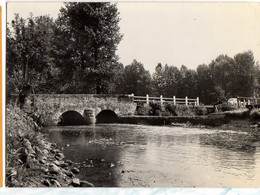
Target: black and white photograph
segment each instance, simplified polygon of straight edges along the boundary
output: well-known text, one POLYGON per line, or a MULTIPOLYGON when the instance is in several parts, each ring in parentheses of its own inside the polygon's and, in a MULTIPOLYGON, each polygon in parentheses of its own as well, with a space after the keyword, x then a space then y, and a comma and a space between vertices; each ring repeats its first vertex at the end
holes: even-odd
POLYGON ((148 188, 260 188, 260 22, 260 3, 253 2, 99 2, 7 1, 6 6, 6 66, 5 145, 5 187, 93 187, 148 188))

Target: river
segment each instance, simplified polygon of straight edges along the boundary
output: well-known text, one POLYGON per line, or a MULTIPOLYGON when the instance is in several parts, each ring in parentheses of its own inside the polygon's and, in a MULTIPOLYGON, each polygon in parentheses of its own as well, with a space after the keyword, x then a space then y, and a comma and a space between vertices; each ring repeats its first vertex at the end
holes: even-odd
POLYGON ((251 151, 229 147, 220 147, 215 144, 204 144, 203 137, 210 135, 218 134, 228 135, 241 134, 242 137, 247 136, 247 133, 224 130, 213 130, 205 128, 190 128, 180 127, 158 126, 115 124, 102 124, 90 126, 62 126, 48 127, 48 139, 62 148, 66 158, 71 160, 76 163, 80 170, 78 177, 92 183, 97 187, 260 187, 260 145, 258 142, 251 151))

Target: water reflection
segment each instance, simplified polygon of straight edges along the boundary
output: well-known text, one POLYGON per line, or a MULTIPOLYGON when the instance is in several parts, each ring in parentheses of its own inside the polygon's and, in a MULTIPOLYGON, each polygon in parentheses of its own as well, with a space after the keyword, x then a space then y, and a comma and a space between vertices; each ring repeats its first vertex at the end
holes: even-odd
MULTIPOLYGON (((64 148, 64 153, 67 158, 79 163, 81 169, 80 178, 88 180, 97 186, 150 187, 259 187, 258 181, 260 173, 260 158, 258 146, 254 146, 254 150, 242 150, 238 147, 223 147, 224 140, 212 142, 212 137, 217 138, 228 137, 228 140, 239 142, 241 136, 237 135, 233 136, 233 140, 229 139, 234 132, 205 129, 172 127, 162 127, 138 125, 126 125, 112 124, 106 125, 68 127, 53 127, 49 129, 49 139, 64 148), (220 146, 216 144, 220 142, 220 146)), ((246 140, 243 135, 242 142, 246 140)))

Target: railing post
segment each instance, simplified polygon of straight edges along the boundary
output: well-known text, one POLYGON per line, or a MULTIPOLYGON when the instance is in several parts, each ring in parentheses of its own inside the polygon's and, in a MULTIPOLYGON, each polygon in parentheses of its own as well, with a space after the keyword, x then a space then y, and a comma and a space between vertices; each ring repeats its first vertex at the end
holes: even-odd
POLYGON ((176 104, 176 98, 177 97, 173 96, 173 102, 175 106, 176 104))
POLYGON ((188 97, 186 95, 185 100, 185 105, 188 106, 188 97))
POLYGON ((164 96, 160 95, 160 104, 163 105, 163 97, 164 96))
POLYGON ((197 97, 197 101, 196 102, 197 106, 199 106, 199 97, 197 97))
POLYGON ((146 103, 149 104, 149 96, 150 95, 146 94, 146 103))

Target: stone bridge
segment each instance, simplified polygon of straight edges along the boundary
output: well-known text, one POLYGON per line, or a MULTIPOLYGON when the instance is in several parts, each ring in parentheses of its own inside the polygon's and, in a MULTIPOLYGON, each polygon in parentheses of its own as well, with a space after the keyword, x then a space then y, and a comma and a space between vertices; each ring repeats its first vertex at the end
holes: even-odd
POLYGON ((84 114, 86 110, 92 110, 94 118, 103 113, 107 111, 113 114, 118 117, 129 116, 134 115, 136 108, 136 103, 134 103, 133 99, 127 95, 112 95, 104 94, 100 95, 92 94, 34 94, 28 96, 25 101, 24 108, 27 112, 31 112, 40 117, 44 125, 57 125, 61 121, 61 117, 66 113, 71 112, 78 113, 84 118, 84 114))

